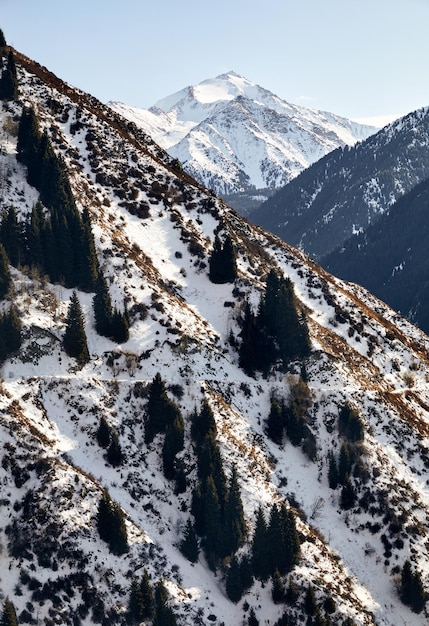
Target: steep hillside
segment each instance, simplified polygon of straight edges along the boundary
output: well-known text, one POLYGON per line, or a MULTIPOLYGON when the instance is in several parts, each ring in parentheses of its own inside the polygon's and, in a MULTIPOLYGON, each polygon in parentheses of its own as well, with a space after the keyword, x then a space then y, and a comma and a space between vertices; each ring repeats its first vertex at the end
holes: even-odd
POLYGON ((283 186, 312 163, 339 146, 351 145, 375 132, 375 128, 359 124, 330 113, 313 110, 288 103, 233 71, 186 88, 161 100, 148 110, 134 108, 122 103, 109 103, 112 108, 134 122, 149 134, 175 158, 179 159, 186 171, 207 187, 229 200, 239 210, 252 200, 258 204, 274 190, 283 186))
POLYGON ((76 289, 84 321, 89 356, 79 362, 64 351, 64 336, 69 327, 69 304, 73 290, 20 263, 10 269, 14 283, 1 303, 3 312, 15 305, 22 325, 22 346, 3 362, 0 392, 0 541, 3 566, 0 573, 1 601, 12 601, 21 624, 123 624, 134 621, 149 622, 148 583, 154 592, 157 624, 309 624, 379 625, 421 624, 428 616, 420 584, 429 589, 429 493, 426 479, 429 462, 429 339, 362 288, 334 279, 300 251, 241 219, 225 204, 183 173, 176 163, 137 128, 89 96, 65 84, 32 61, 15 52, 20 99, 1 103, 1 201, 4 209, 13 205, 23 226, 40 194, 27 181, 28 168, 16 159, 17 131, 25 104, 35 111, 43 138, 65 165, 78 211, 90 213, 99 271, 104 275, 113 303, 129 320, 129 338, 120 344, 96 333, 92 292, 76 289), (260 298, 265 294, 263 316, 278 315, 285 328, 298 313, 300 327, 308 328, 310 347, 297 358, 272 360, 264 371, 243 369, 243 345, 257 330, 249 322, 261 319, 260 298), (214 250, 224 253, 228 240, 235 253, 236 277, 232 283, 212 283, 214 250), (273 296, 294 297, 279 311, 268 297, 273 296))
POLYGON ((310 167, 250 215, 250 219, 277 234, 289 243, 299 247, 318 260, 354 234, 364 230, 373 223, 402 195, 429 176, 429 120, 428 109, 424 108, 401 118, 355 146, 336 150, 310 167))
POLYGON ((429 332, 429 265, 427 251, 428 232, 429 226, 427 209, 429 202, 429 181, 425 180, 399 199, 378 221, 364 232, 347 240, 344 245, 322 260, 324 267, 335 274, 345 279, 360 283, 394 308, 411 319, 425 331, 429 332))

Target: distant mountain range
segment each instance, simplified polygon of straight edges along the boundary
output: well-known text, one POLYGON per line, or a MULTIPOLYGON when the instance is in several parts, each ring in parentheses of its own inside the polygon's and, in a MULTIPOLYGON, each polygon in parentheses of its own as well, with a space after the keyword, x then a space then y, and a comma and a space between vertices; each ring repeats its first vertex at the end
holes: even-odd
POLYGON ((181 161, 186 171, 203 184, 225 198, 236 208, 245 212, 247 208, 258 205, 276 189, 285 185, 307 167, 339 146, 348 146, 366 138, 378 129, 374 127, 360 124, 331 113, 323 112, 291 104, 234 72, 230 72, 186 88, 159 101, 148 110, 132 107, 119 102, 110 102, 109 106, 139 126, 171 155, 181 161))
POLYGON ((427 108, 423 108, 394 122, 355 146, 339 148, 316 162, 274 195, 250 215, 250 219, 275 233, 289 243, 299 247, 315 258, 319 260, 345 242, 349 237, 366 229, 391 207, 398 198, 429 176, 429 117, 427 108))

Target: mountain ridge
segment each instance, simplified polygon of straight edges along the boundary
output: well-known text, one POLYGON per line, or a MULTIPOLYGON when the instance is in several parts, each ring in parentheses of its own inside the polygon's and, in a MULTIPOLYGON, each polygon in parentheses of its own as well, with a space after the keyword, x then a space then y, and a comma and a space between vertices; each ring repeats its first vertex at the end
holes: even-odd
POLYGON ((0 392, 1 466, 2 487, 0 540, 7 565, 0 576, 1 597, 13 599, 21 622, 30 624, 36 611, 40 622, 127 624, 132 580, 147 570, 154 586, 163 581, 179 623, 251 624, 251 609, 259 621, 307 623, 305 597, 311 584, 319 618, 347 624, 396 626, 398 618, 416 626, 427 613, 415 614, 401 602, 396 588, 403 563, 408 557, 428 587, 427 546, 429 496, 425 481, 428 459, 428 337, 362 288, 332 277, 305 254, 250 223, 182 171, 181 166, 136 127, 16 52, 21 99, 1 105, 1 171, 5 172, 3 203, 16 205, 23 223, 39 195, 27 184, 25 167, 16 161, 16 137, 5 132, 6 119, 18 124, 24 103, 31 103, 57 154, 64 160, 79 212, 88 206, 99 263, 116 306, 128 306, 130 339, 120 344, 96 333, 91 293, 77 290, 84 317, 90 357, 82 367, 62 347, 71 289, 23 268, 11 268, 14 288, 1 307, 18 306, 22 323, 22 348, 3 363, 0 392), (202 544, 197 562, 191 564, 179 549, 187 520, 192 518, 192 491, 197 483, 198 464, 192 432, 192 413, 206 400, 214 412, 219 450, 228 479, 236 466, 248 532, 237 558, 250 554, 258 506, 269 516, 274 504, 285 504, 296 520, 301 550, 296 565, 281 580, 286 587, 292 578, 296 588, 295 604, 272 602, 272 582, 256 580, 237 602, 230 600, 225 588, 233 561, 210 568, 202 544), (292 283, 296 306, 308 325, 312 350, 305 359, 273 364, 268 372, 245 373, 238 360, 243 318, 248 303, 256 315, 271 269, 292 283), (164 433, 157 434, 152 442, 145 441, 149 393, 158 373, 185 418, 184 449, 178 454, 186 469, 187 487, 181 494, 163 473, 164 433), (346 440, 339 430, 338 413, 348 402, 359 412, 366 438, 351 449, 362 452, 349 480, 358 497, 353 506, 343 509, 341 487, 331 488, 328 481, 328 453, 337 456, 346 440), (297 384, 301 390, 305 379, 310 400, 305 417, 309 447, 305 450, 285 436, 279 444, 266 437, 267 422, 273 397, 287 406, 297 384), (112 553, 97 531, 97 505, 106 489, 124 512, 130 550, 124 556, 112 553), (234 283, 215 284, 209 280, 209 265, 216 237, 231 238, 236 254, 237 276, 234 283), (113 467, 95 436, 102 415, 118 435, 126 461, 113 467))

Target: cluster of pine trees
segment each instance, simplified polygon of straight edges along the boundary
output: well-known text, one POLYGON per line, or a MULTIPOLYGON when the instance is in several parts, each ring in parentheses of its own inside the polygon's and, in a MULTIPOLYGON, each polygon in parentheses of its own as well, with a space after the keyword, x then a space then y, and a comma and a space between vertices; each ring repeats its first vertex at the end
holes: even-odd
POLYGON ((150 620, 154 626, 175 626, 177 621, 173 611, 168 602, 169 598, 167 590, 162 580, 158 581, 153 590, 147 571, 145 569, 140 579, 136 578, 132 580, 128 606, 128 617, 130 622, 139 624, 150 620))
POLYGON ((291 386, 290 395, 288 403, 281 399, 272 398, 271 403, 270 412, 267 419, 267 433, 271 440, 280 445, 282 444, 285 433, 294 446, 302 445, 305 440, 308 449, 312 434, 307 423, 307 412, 311 403, 310 398, 310 391, 305 381, 300 378, 297 383, 291 386))
POLYGON ((247 302, 245 308, 240 335, 239 360, 240 365, 247 374, 253 375, 256 370, 266 372, 273 363, 278 360, 282 361, 284 366, 295 358, 305 358, 310 352, 310 342, 306 320, 304 314, 299 314, 297 310, 292 282, 287 278, 279 275, 275 270, 271 270, 267 276, 265 291, 261 299, 258 311, 255 315, 247 302))
POLYGON ((233 283, 237 276, 236 253, 230 236, 226 235, 223 244, 216 233, 212 252, 209 258, 209 277, 212 283, 218 284, 233 283))
POLYGON ((0 72, 1 70, 0 79, 0 100, 7 101, 16 100, 18 96, 18 82, 15 61, 13 53, 11 49, 7 50, 7 44, 2 30, 0 30, 0 72))
POLYGON ((220 450, 216 439, 217 431, 214 416, 209 404, 205 400, 200 411, 195 411, 192 420, 191 433, 195 447, 197 459, 198 481, 193 491, 192 504, 192 511, 195 521, 195 531, 201 537, 206 557, 213 570, 221 560, 234 554, 238 548, 245 540, 247 531, 236 471, 233 467, 229 481, 225 475, 220 450))
POLYGON ((11 306, 8 311, 0 314, 0 364, 11 354, 17 351, 21 345, 21 322, 17 311, 15 307, 11 306))
POLYGON ((97 520, 97 527, 100 538, 108 544, 110 550, 113 554, 120 555, 128 552, 128 539, 124 516, 121 508, 116 502, 112 501, 107 491, 104 491, 98 505, 97 520))

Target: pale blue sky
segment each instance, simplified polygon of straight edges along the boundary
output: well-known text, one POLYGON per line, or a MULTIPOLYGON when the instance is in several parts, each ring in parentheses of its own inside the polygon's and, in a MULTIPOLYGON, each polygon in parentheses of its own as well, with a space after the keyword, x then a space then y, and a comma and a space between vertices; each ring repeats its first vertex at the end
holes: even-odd
POLYGON ((217 0, 211 3, 193 0, 0 0, 0 24, 8 43, 49 69, 68 82, 90 93, 103 101, 118 100, 139 107, 149 107, 158 100, 186 86, 231 70, 268 89, 287 101, 333 112, 353 119, 394 114, 403 114, 429 104, 429 84, 427 70, 429 55, 429 0, 217 0))

